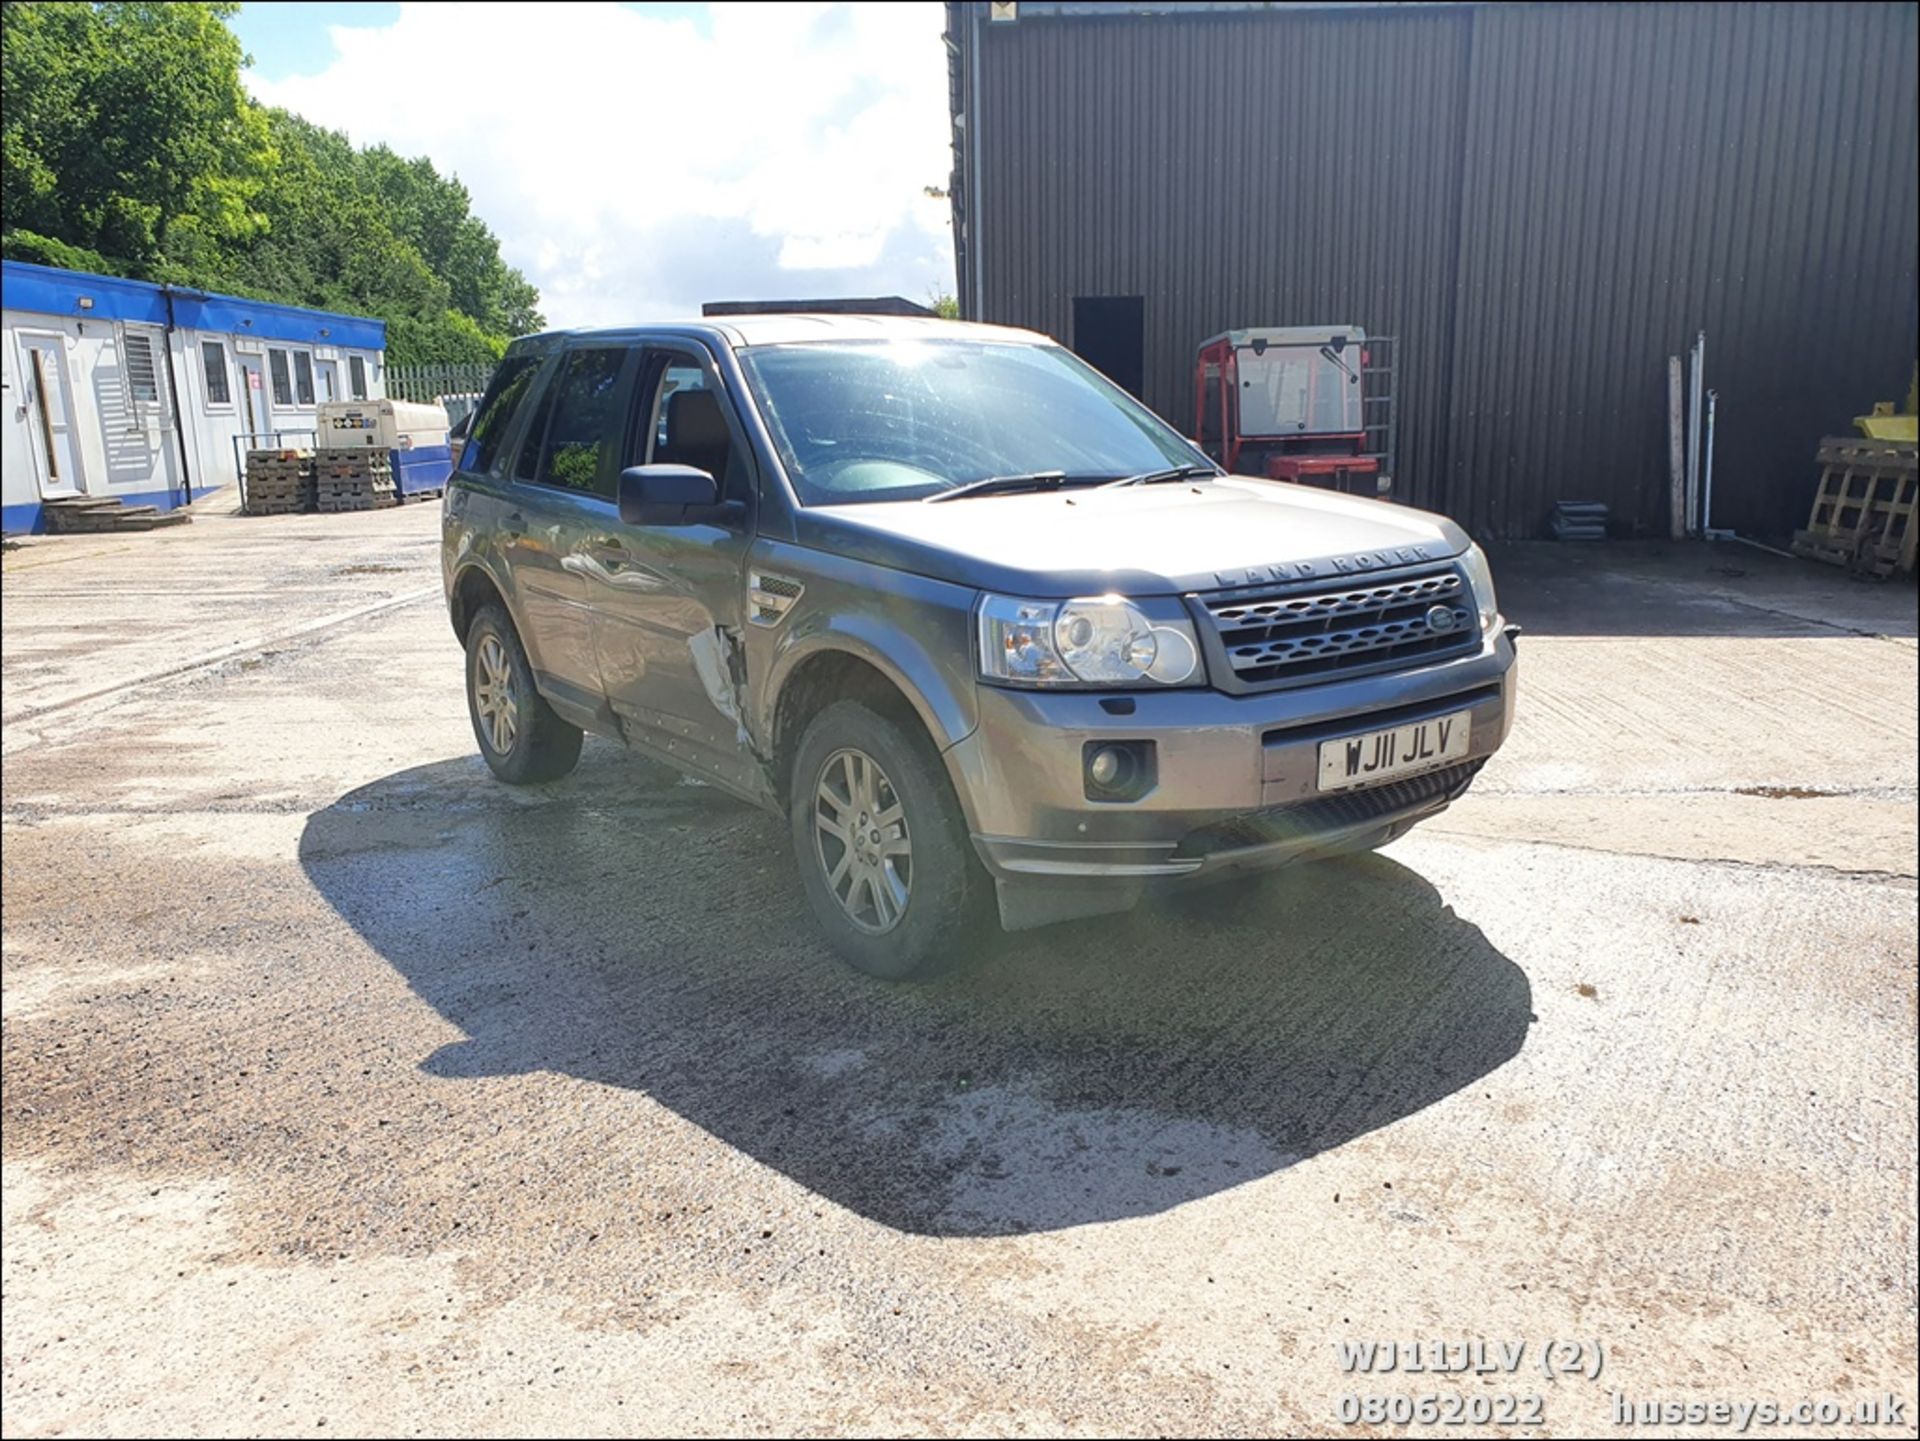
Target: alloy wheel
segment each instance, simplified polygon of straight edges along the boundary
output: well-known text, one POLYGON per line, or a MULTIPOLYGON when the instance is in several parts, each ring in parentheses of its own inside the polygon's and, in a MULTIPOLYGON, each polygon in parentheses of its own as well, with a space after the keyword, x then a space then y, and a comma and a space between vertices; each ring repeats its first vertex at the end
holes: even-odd
POLYGON ((482 636, 477 652, 474 697, 475 708, 493 750, 504 757, 512 751, 519 727, 519 706, 510 659, 500 638, 492 633, 482 636))
POLYGON ((857 928, 876 935, 888 932, 900 923, 909 901, 912 881, 912 846, 903 804, 890 779, 872 757, 857 748, 842 748, 828 757, 817 779, 813 804, 815 851, 830 893, 857 928))

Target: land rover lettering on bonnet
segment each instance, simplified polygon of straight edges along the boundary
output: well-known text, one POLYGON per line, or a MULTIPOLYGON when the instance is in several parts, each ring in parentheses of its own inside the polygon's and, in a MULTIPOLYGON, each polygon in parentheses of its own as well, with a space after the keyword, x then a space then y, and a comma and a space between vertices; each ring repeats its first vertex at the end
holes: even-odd
POLYGON ((805 890, 826 937, 857 968, 889 979, 922 975, 977 940, 976 903, 1013 930, 1131 907, 1145 891, 1381 846, 1458 798, 1509 732, 1516 660, 1483 553, 1447 518, 1300 484, 1227 474, 1164 422, 1050 339, 1024 331, 915 318, 769 314, 678 325, 541 335, 514 342, 474 415, 444 505, 443 570, 480 754, 504 782, 550 783, 570 771, 591 731, 784 816, 805 890))

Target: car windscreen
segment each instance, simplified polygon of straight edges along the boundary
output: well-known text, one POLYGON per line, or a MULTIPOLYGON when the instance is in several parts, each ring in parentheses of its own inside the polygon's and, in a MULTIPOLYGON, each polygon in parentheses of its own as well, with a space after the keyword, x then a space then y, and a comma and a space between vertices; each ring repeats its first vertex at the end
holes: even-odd
POLYGON ((1117 478, 1201 459, 1187 441, 1117 387, 1061 347, 1033 342, 944 340, 818 342, 746 348, 739 357, 802 504, 824 505, 916 499, 991 477, 1060 472, 1071 482, 1117 478))

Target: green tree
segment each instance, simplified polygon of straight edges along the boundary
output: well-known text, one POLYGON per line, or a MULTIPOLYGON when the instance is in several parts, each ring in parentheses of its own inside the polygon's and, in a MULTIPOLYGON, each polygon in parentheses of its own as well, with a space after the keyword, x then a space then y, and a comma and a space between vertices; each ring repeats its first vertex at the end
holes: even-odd
POLYGON ((9 0, 3 6, 3 168, 0 172, 0 209, 9 223, 147 267, 172 256, 191 263, 258 231, 264 221, 255 204, 273 162, 264 116, 241 87, 242 48, 224 21, 239 8, 233 4, 32 4, 9 0))
POLYGON ((4 100, 0 246, 12 257, 378 316, 389 323, 389 356, 396 363, 497 359, 508 337, 542 328, 537 290, 501 258, 497 238, 472 211, 470 192, 423 157, 407 158, 382 145, 359 151, 345 137, 284 111, 263 109, 247 98, 239 76, 247 58, 226 24, 233 4, 76 4, 4 2, 4 100))

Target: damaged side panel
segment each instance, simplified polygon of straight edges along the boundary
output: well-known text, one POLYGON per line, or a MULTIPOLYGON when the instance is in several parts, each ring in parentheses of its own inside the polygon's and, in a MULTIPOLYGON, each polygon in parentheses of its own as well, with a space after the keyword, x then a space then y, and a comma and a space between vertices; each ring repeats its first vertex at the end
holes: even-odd
POLYGON ((723 626, 691 638, 689 642, 696 673, 716 711, 731 726, 742 764, 742 776, 756 801, 778 809, 780 805, 772 743, 760 744, 748 726, 747 680, 748 672, 746 652, 738 633, 723 626))
MULTIPOLYGON (((671 572, 663 565, 645 567, 650 584, 601 587, 593 620, 602 688, 628 745, 755 803, 772 807, 774 797, 765 759, 747 723, 746 664, 737 617, 744 598, 739 569, 717 557, 707 557, 712 565, 697 571, 683 559, 681 571, 671 572)), ((642 569, 635 557, 621 572, 629 578, 642 569)), ((630 542, 637 551, 646 533, 635 531, 630 542)))
POLYGON ((667 698, 665 686, 648 695, 631 688, 615 705, 629 747, 680 768, 759 806, 778 809, 771 765, 745 723, 745 660, 737 632, 717 626, 686 637, 683 673, 690 683, 675 714, 659 707, 667 698))
POLYGON ((712 704, 734 727, 736 740, 742 748, 751 751, 752 741, 744 722, 741 689, 744 684, 744 666, 737 637, 722 627, 716 627, 711 631, 695 634, 688 641, 695 672, 712 704))

